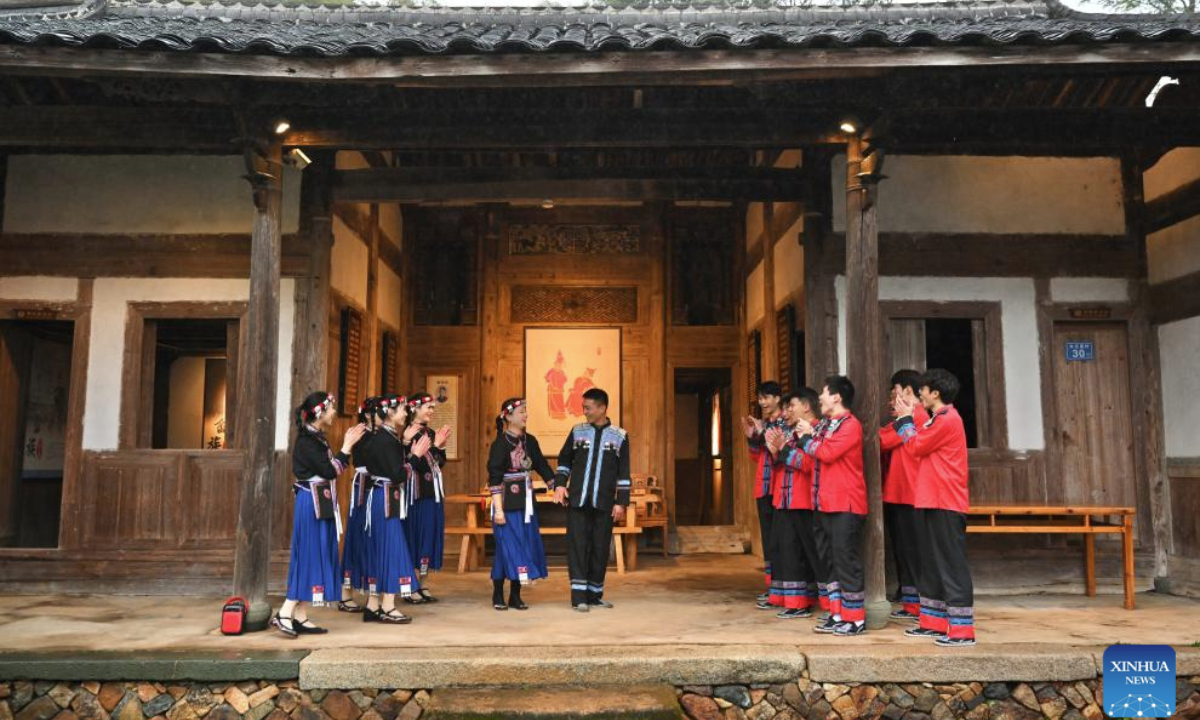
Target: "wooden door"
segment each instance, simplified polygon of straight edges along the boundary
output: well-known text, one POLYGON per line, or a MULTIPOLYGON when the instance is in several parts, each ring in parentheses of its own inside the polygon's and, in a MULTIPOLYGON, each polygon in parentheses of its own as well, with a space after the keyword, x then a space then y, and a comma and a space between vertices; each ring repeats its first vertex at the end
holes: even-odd
MULTIPOLYGON (((1054 333, 1054 390, 1056 394, 1057 422, 1055 437, 1062 456, 1061 498, 1068 504, 1137 506, 1136 493, 1127 331, 1122 324, 1056 323, 1054 333)), ((1050 496, 1059 495, 1051 489, 1050 496)))
POLYGON ((19 491, 25 429, 25 407, 28 388, 32 344, 29 332, 12 321, 0 321, 0 546, 13 545, 17 540, 18 527, 19 491))

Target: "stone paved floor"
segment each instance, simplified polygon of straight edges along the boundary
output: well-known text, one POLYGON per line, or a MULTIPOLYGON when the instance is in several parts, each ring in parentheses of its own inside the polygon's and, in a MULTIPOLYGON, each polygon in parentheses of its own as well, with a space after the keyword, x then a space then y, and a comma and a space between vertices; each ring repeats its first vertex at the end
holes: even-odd
MULTIPOLYGON (((390 627, 361 623, 358 617, 323 609, 312 612, 313 619, 331 629, 331 634, 288 640, 272 632, 227 639, 216 631, 222 597, 146 598, 119 596, 56 597, 0 596, 0 650, 275 649, 382 647, 556 646, 620 644, 750 644, 822 646, 850 644, 896 650, 921 643, 905 638, 896 624, 859 638, 843 639, 811 633, 812 620, 781 621, 752 606, 761 578, 756 560, 748 556, 695 556, 667 559, 646 555, 639 570, 622 577, 610 572, 608 597, 617 607, 583 616, 568 609, 565 568, 552 568, 551 579, 525 591, 530 611, 497 613, 490 608, 490 583, 484 571, 460 575, 450 571, 435 575, 430 586, 444 600, 436 605, 401 607, 416 618, 412 626, 390 627)), ((1137 611, 1123 611, 1119 595, 1107 594, 1092 598, 1076 595, 982 596, 976 601, 981 649, 1002 644, 1100 648, 1116 642, 1169 644, 1181 647, 1200 642, 1200 601, 1139 592, 1137 611)))

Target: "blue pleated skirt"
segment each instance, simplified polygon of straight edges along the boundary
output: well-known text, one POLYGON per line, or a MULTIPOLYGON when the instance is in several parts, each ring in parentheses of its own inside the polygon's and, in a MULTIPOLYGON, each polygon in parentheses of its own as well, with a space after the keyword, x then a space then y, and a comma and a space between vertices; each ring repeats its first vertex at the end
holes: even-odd
POLYGON ((386 495, 381 485, 371 493, 368 505, 371 513, 367 558, 369 582, 373 581, 377 592, 384 594, 401 594, 403 585, 408 585, 412 594, 420 589, 405 534, 405 521, 397 517, 385 518, 386 495))
POLYGON ((322 520, 316 518, 309 490, 295 490, 293 523, 286 599, 307 602, 313 602, 315 593, 320 593, 324 602, 337 602, 340 598, 340 584, 341 576, 336 528, 334 519, 322 520))
POLYGON ((415 562, 422 572, 429 570, 441 570, 443 561, 445 517, 443 504, 430 497, 416 500, 409 509, 405 527, 410 551, 415 562))
POLYGON ((369 507, 364 503, 361 507, 357 506, 359 487, 357 480, 352 482, 349 515, 346 527, 342 553, 342 563, 343 583, 347 581, 354 590, 365 590, 367 586, 367 547, 368 541, 365 528, 365 522, 369 507))
POLYGON ((548 577, 547 563, 536 512, 532 516, 529 523, 524 523, 524 510, 505 512, 506 524, 500 525, 493 523, 493 533, 495 541, 495 552, 491 578, 495 580, 504 580, 519 581, 521 573, 525 572, 529 581, 548 577))

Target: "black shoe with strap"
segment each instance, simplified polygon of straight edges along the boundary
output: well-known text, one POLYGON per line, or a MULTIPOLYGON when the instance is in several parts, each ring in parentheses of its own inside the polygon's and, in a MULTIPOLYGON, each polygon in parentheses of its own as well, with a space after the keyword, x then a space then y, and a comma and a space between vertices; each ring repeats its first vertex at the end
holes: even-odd
POLYGON ((328 630, 312 623, 310 619, 306 618, 302 620, 294 620, 294 628, 298 634, 307 634, 316 635, 327 634, 328 630))
POLYGON ((395 607, 386 611, 381 610, 378 616, 378 621, 382 623, 391 624, 408 624, 412 622, 412 618, 399 612, 395 607))
POLYGON ((354 613, 360 613, 364 612, 363 606, 359 605, 351 598, 339 602, 336 609, 341 612, 354 613))
POLYGON ((280 631, 284 635, 289 638, 295 638, 299 634, 295 627, 293 618, 286 616, 281 616, 277 611, 270 619, 269 624, 280 631))
POLYGON ((430 603, 434 603, 438 602, 438 598, 435 597, 427 590, 423 588, 416 593, 420 596, 422 602, 430 603))
POLYGON ((363 610, 362 619, 363 622, 379 622, 379 616, 380 612, 378 608, 373 610, 369 608, 363 610))

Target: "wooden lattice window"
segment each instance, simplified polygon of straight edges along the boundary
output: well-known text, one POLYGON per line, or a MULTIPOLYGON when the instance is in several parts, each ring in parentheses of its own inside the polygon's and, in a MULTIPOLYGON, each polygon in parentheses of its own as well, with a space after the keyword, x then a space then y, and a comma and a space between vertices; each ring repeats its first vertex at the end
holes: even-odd
POLYGON ((762 364, 761 341, 761 333, 757 329, 749 333, 747 362, 748 370, 748 393, 750 414, 755 417, 760 413, 757 401, 757 388, 760 381, 762 364))
POLYGON ((352 308, 346 307, 341 312, 338 399, 339 410, 342 415, 351 415, 355 413, 362 399, 362 362, 361 358, 362 338, 362 315, 352 308))
POLYGON ((795 325, 795 311, 793 306, 789 304, 778 311, 776 318, 777 352, 780 384, 784 393, 789 392, 798 387, 801 383, 797 376, 795 325))
POLYGON ((399 371, 399 342, 396 334, 386 330, 382 333, 381 344, 381 359, 380 366, 381 370, 380 387, 380 394, 388 394, 397 392, 399 371))

